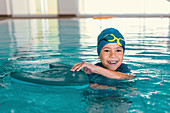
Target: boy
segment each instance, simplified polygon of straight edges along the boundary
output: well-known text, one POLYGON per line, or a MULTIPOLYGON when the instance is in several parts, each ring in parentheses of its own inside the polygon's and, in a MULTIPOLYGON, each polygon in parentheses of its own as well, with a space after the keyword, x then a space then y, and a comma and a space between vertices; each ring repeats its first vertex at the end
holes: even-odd
POLYGON ((134 76, 126 74, 124 73, 130 73, 130 71, 127 66, 127 65, 122 63, 123 61, 123 57, 125 50, 125 42, 124 38, 120 32, 116 29, 112 28, 107 28, 100 33, 98 37, 98 42, 97 46, 98 58, 99 60, 100 58, 101 62, 94 65, 86 62, 78 63, 74 64, 71 70, 72 71, 78 71, 82 68, 83 68, 85 73, 88 74, 90 82, 91 83, 96 83, 102 85, 113 85, 116 79, 118 80, 122 80, 129 79, 133 78, 134 76))

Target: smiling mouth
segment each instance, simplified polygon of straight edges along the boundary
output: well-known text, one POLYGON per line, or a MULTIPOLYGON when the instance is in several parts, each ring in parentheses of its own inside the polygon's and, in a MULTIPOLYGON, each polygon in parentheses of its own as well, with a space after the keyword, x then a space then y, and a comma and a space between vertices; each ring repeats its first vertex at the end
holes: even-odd
POLYGON ((113 65, 117 64, 118 61, 114 60, 116 61, 109 61, 107 62, 111 65, 113 65))

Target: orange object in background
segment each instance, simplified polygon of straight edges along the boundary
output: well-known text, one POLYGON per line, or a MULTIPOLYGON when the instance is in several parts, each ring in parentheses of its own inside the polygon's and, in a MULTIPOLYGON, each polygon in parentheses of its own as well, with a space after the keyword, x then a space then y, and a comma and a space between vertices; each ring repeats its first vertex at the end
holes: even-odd
POLYGON ((93 17, 93 19, 104 19, 113 18, 113 16, 102 16, 98 17, 93 17))

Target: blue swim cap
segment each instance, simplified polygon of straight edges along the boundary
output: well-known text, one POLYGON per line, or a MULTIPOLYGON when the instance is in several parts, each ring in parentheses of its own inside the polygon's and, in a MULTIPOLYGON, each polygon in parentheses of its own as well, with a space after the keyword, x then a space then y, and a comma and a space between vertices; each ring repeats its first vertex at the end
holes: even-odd
MULTIPOLYGON (((111 42, 104 40, 100 40, 102 39, 108 35, 110 35, 110 34, 115 36, 116 38, 120 38, 124 40, 124 37, 122 35, 117 29, 113 28, 107 28, 103 30, 99 35, 97 41, 98 42, 97 49, 98 56, 100 56, 100 53, 102 49, 106 44, 113 43, 117 43, 117 40, 111 42)), ((125 42, 123 46, 122 45, 123 49, 123 52, 125 52, 125 42)))

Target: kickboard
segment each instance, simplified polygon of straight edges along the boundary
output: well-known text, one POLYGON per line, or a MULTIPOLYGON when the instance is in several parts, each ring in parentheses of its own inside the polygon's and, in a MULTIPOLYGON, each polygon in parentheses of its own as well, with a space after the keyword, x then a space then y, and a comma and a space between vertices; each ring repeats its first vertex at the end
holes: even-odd
POLYGON ((10 76, 14 79, 16 80, 23 81, 23 83, 26 82, 37 84, 45 85, 56 86, 72 87, 81 86, 88 87, 89 85, 89 79, 87 75, 83 71, 75 72, 70 72, 71 66, 64 64, 58 63, 54 63, 49 65, 51 69, 45 71, 34 73, 27 72, 23 72, 19 71, 11 72, 10 76))

